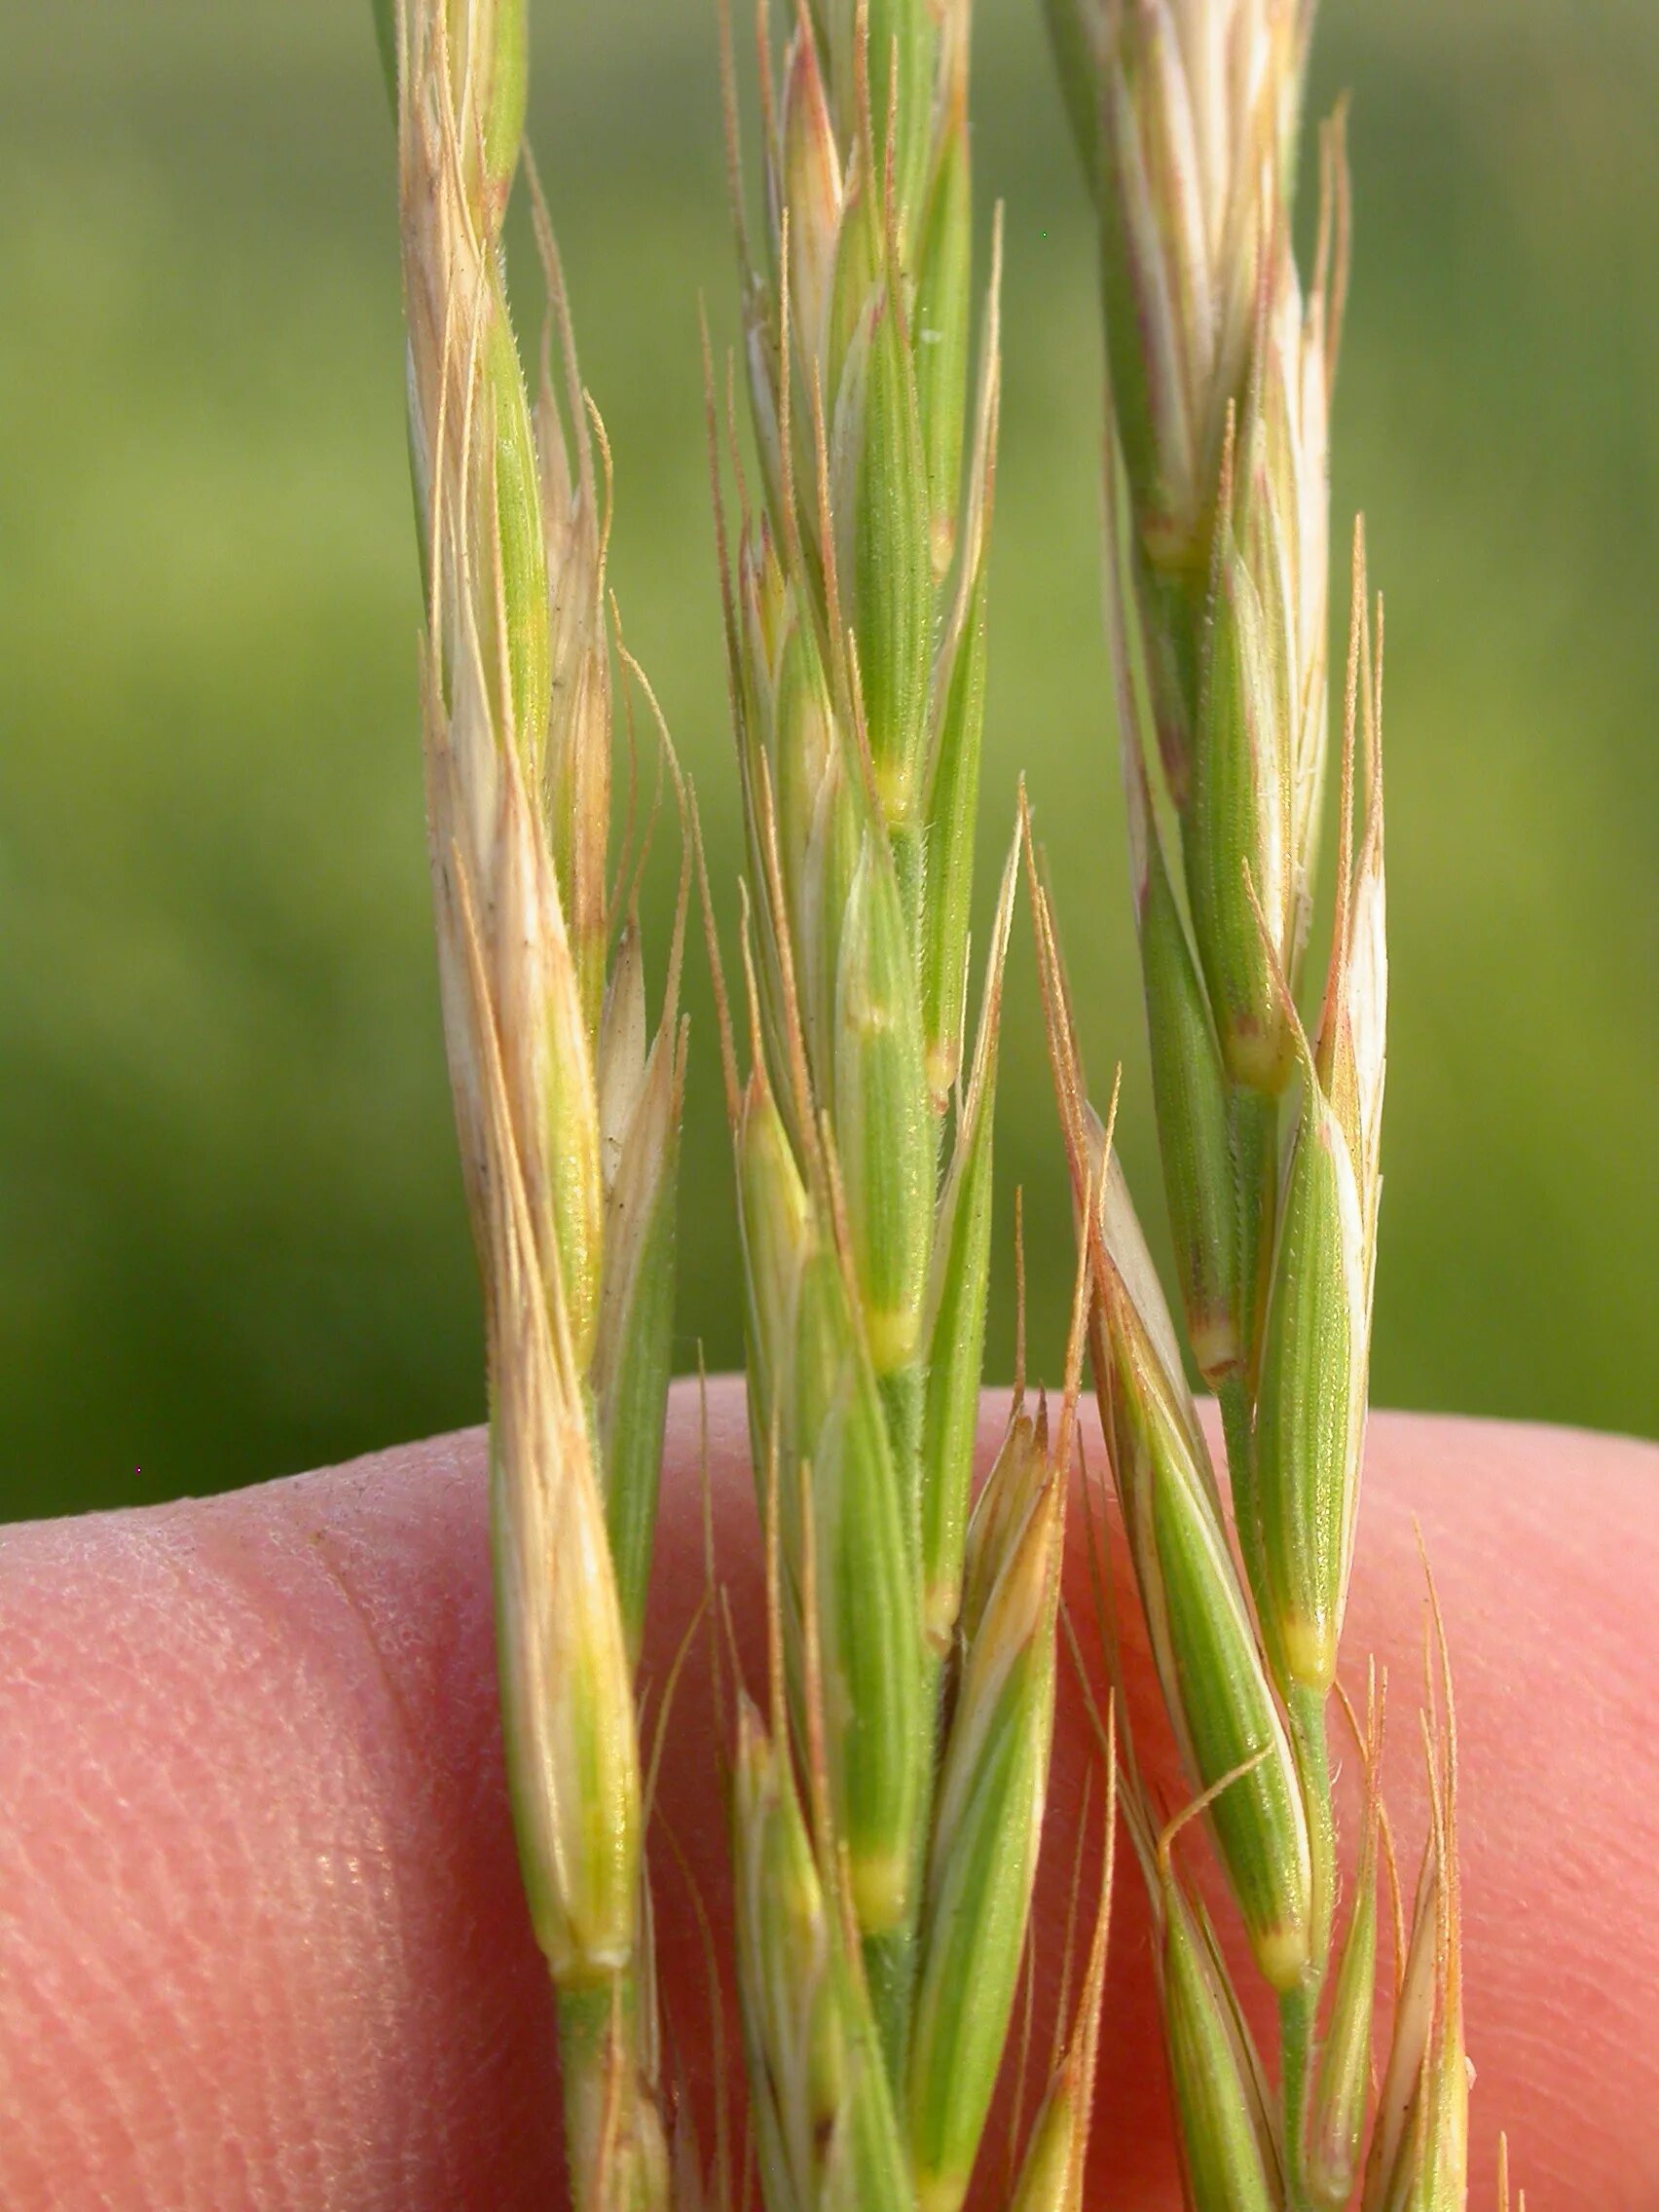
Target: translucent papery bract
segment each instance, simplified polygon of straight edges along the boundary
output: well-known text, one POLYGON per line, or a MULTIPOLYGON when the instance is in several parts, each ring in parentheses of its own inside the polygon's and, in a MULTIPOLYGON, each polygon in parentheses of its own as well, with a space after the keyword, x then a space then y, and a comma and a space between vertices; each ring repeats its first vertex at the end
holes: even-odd
POLYGON ((492 1302, 492 1515, 508 1777, 523 1873, 538 1941, 556 1978, 568 1986, 602 1980, 629 1966, 636 1940, 641 1818, 631 1671, 584 1409, 549 1339, 535 1291, 520 1274, 521 1296, 492 1302))
MULTIPOLYGON (((466 196, 482 220, 495 227, 518 165, 528 88, 528 0, 484 0, 482 5, 444 8, 446 78, 444 89, 457 116, 456 146, 464 176, 466 196)), ((374 0, 381 24, 384 56, 394 56, 399 14, 392 0, 374 0)))
POLYGON ((500 816, 496 844, 477 901, 493 969, 491 996, 506 1092, 518 1136, 521 1171, 550 1297, 563 1301, 576 1372, 585 1373, 592 1359, 600 1307, 605 1202, 597 1086, 581 1001, 580 985, 550 864, 537 832, 534 809, 516 763, 508 761, 500 783, 500 816))
POLYGON ((976 1437, 989 1282, 992 1160, 992 1117, 988 1094, 961 1124, 956 1155, 940 1203, 929 1300, 931 1327, 923 1418, 920 1492, 924 1621, 930 1644, 942 1656, 957 1621, 964 1532, 976 1437))
POLYGON ((1051 2083, 1028 2141, 1010 2206, 1010 2212, 1073 2212, 1079 2201, 1074 2183, 1079 2135, 1087 2128, 1087 2118, 1069 2068, 1063 2067, 1051 2083))
POLYGON ((1311 1907, 1309 1844, 1301 1794, 1285 1729, 1259 1653, 1222 1520, 1213 1472, 1181 1370, 1174 1332, 1116 1160, 1104 1167, 1096 1249, 1099 1292, 1094 1352, 1097 1390, 1136 1576, 1163 1695, 1193 1781, 1205 1790, 1235 1770, 1246 1769, 1210 1808, 1210 1820, 1258 1964, 1278 1990, 1296 1987, 1308 1963, 1311 1907))
POLYGON ((1294 989, 1310 918, 1314 851, 1327 751, 1326 631, 1328 550, 1327 397, 1329 379, 1323 271, 1306 312, 1282 217, 1266 279, 1272 290, 1258 319, 1252 377, 1221 475, 1211 613, 1203 650, 1183 839, 1194 924, 1225 1060, 1235 1082, 1272 1092, 1281 1088, 1296 1061, 1280 977, 1294 989))
POLYGON ((1254 559, 1281 644, 1278 675, 1290 790, 1289 826, 1290 881, 1286 930, 1286 975, 1295 989, 1310 922, 1318 827, 1328 751, 1327 646, 1329 546, 1328 412, 1333 367, 1328 271, 1323 268, 1305 305, 1288 240, 1280 237, 1274 300, 1259 363, 1259 386, 1247 458, 1254 559))
POLYGON ((775 795, 779 862, 790 905, 785 922, 796 951, 796 973, 809 1063, 827 1087, 832 1060, 835 982, 840 924, 852 883, 866 808, 848 776, 845 752, 810 622, 792 590, 784 611, 769 748, 775 795))
MULTIPOLYGON (((555 1207, 547 1202, 544 1106, 547 1087, 537 1052, 552 1051, 539 1026, 538 955, 557 945, 557 900, 546 865, 525 829, 530 811, 516 765, 509 758, 498 786, 505 826, 495 863, 497 941, 479 941, 481 896, 460 852, 453 854, 454 903, 440 901, 440 935, 452 929, 458 998, 446 1007, 453 1051, 467 1065, 482 1162, 473 1184, 490 1344, 492 1523, 506 1762, 524 1879, 539 1942, 560 1984, 572 1989, 622 1972, 631 1962, 637 1931, 641 1788, 627 1634, 608 1537, 604 1498, 565 1284, 555 1207), (546 899, 524 908, 528 879, 546 899)), ((449 771, 440 723, 428 728, 432 786, 442 791, 449 771)))
MULTIPOLYGON (((551 682, 539 796, 580 980, 583 1009, 591 1031, 596 1030, 605 988, 610 923, 607 870, 610 793, 611 681, 606 611, 605 547, 588 421, 568 325, 562 331, 578 468, 572 480, 559 410, 548 373, 544 372, 534 422, 540 471, 540 510, 550 592, 549 650, 551 682)), ((544 240, 544 261, 556 308, 563 313, 562 280, 549 235, 544 240)))

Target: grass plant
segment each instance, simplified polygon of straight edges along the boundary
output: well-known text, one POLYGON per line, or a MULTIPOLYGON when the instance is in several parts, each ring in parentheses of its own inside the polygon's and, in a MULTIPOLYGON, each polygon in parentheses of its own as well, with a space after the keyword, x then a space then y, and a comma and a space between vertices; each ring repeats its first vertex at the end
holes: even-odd
POLYGON ((1022 1386, 978 1498, 971 1491, 990 1269, 999 1015, 1021 842, 1009 853, 971 1022, 971 908, 1000 385, 998 219, 974 346, 968 0, 808 0, 756 14, 758 177, 744 174, 734 40, 720 16, 748 423, 706 356, 720 590, 745 837, 741 1023, 727 1006, 705 877, 745 1268, 752 1447, 768 1576, 764 1688, 734 1688, 728 1784, 735 1979, 751 2102, 746 2171, 703 2173, 691 2128, 671 2121, 655 2000, 638 1688, 670 1358, 676 1165, 686 1059, 678 997, 687 874, 654 1020, 634 900, 639 855, 610 850, 614 688, 633 670, 606 594, 609 453, 579 375, 551 223, 530 175, 549 322, 533 400, 509 316, 500 227, 522 156, 526 0, 382 0, 379 21, 397 124, 411 456, 425 593, 423 696, 441 992, 462 1167, 484 1282, 490 1376, 492 1526, 507 1771, 529 1911, 557 1993, 571 2196, 583 2212, 742 2201, 752 2172, 770 2211, 954 2212, 988 2176, 984 2134, 1009 2052, 1044 1823, 1078 1394, 1088 1346, 1137 1589, 1191 1799, 1169 1819, 1105 1714, 1106 1861, 1087 1963, 1001 2194, 1018 2212, 1083 2212, 1118 1797, 1146 1876, 1192 2212, 1446 2212, 1464 2201, 1468 2101, 1460 1994, 1456 1722, 1437 1609, 1424 1733, 1431 1826, 1408 1915, 1381 1794, 1382 1693, 1356 1717, 1336 1682, 1363 1452, 1385 1056, 1381 629, 1355 531, 1331 955, 1316 1021, 1300 1012, 1327 754, 1327 426, 1348 253, 1341 117, 1321 133, 1319 240, 1305 293, 1290 243, 1291 201, 1311 8, 1303 0, 1049 0, 1066 97, 1099 220, 1109 394, 1106 585, 1151 1054, 1186 1351, 1082 1070, 1051 895, 1022 811, 1042 987, 1079 1231, 1072 1327, 1056 1418, 1022 1386), (1280 2032, 1270 2071, 1189 1863, 1189 1828, 1208 1834, 1280 2032), (1357 1870, 1340 1897, 1328 1731, 1345 1708, 1364 1779, 1357 1870), (1222 1402, 1231 1517, 1188 1379, 1188 1359, 1222 1402), (1391 1899, 1395 1988, 1376 2092, 1373 2011, 1391 1899))
MULTIPOLYGON (((840 2202, 954 2212, 972 2181, 1013 2012, 1040 1840, 1053 1701, 1058 1580, 1077 1371, 1055 1430, 1020 1403, 975 1514, 968 1511, 990 1267, 993 1109, 1002 980, 1016 873, 1009 856, 970 1043, 968 929, 984 688, 987 571, 1000 384, 994 241, 973 402, 968 6, 829 3, 784 10, 781 54, 765 8, 757 12, 761 218, 757 247, 746 208, 733 45, 726 25, 725 82, 756 496, 744 480, 728 378, 728 451, 737 476, 734 542, 717 471, 719 553, 749 869, 744 937, 750 1067, 744 1075, 728 1028, 725 1056, 747 1279, 753 1447, 775 1596, 771 1713, 746 1708, 734 1826, 740 1927, 739 1983, 762 2180, 770 2206, 840 2202)), ((1086 2023, 1025 2197, 1079 2181, 1092 2039, 1086 2023)))
POLYGON ((445 1030, 465 1185, 484 1284, 490 1382, 491 1518, 506 1763, 520 1861, 535 1930, 558 1994, 571 2193, 582 2212, 645 2212, 670 2200, 644 1859, 645 1803, 635 1695, 669 1377, 675 1180, 686 1044, 676 1011, 680 931, 653 1033, 627 863, 610 878, 611 640, 605 583, 608 491, 603 431, 581 387, 551 228, 535 194, 550 327, 533 403, 510 321, 499 230, 519 161, 528 61, 524 0, 409 0, 380 21, 397 120, 411 455, 426 591, 423 679, 430 847, 445 1030))
POLYGON ((1099 233, 1107 363, 1106 590, 1157 1120, 1190 1360, 1221 1400, 1236 1553, 1176 1334, 1124 1181, 1088 1108, 1051 901, 1032 853, 1038 946, 1058 1095, 1083 1239, 1094 1254, 1093 1371, 1132 1562, 1165 1704, 1189 1779, 1279 2022, 1277 2086, 1271 2084, 1215 1936, 1172 1848, 1186 1813, 1162 1830, 1138 1785, 1126 1796, 1162 1934, 1161 1988, 1189 2194, 1198 2212, 1239 2204, 1307 2212, 1463 2203, 1467 2130, 1456 1872, 1456 1756, 1449 1678, 1428 1749, 1433 1814, 1367 2157, 1380 1816, 1372 1755, 1364 1846, 1340 1938, 1329 1730, 1357 1519, 1377 1237, 1386 996, 1382 758, 1382 607, 1369 610, 1362 534, 1355 526, 1331 954, 1312 1035, 1298 1011, 1327 760, 1327 432, 1347 269, 1347 187, 1340 112, 1320 133, 1320 211, 1311 285, 1302 288, 1290 236, 1303 81, 1313 12, 1307 0, 1049 0, 1050 27, 1099 233))

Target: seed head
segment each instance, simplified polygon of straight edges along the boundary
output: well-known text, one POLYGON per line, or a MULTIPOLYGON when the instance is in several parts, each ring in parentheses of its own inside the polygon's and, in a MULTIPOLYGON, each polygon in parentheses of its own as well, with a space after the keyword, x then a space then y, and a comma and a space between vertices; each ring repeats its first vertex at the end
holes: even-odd
MULTIPOLYGON (((1302 1097, 1279 1217, 1264 1333, 1255 1435, 1264 1634, 1282 1680, 1323 1691, 1333 1680, 1352 1556, 1362 1462, 1380 1179, 1380 1130, 1384 1067, 1385 972, 1381 794, 1361 559, 1357 552, 1352 692, 1365 669, 1368 765, 1365 815, 1355 858, 1350 828, 1345 822, 1337 922, 1318 1050, 1309 1050, 1285 991, 1286 1016, 1304 1064, 1302 1097)), ((1354 715, 1349 707, 1343 795, 1353 804, 1354 715)))
POLYGON ((1245 1771, 1210 1807, 1210 1818, 1261 1971, 1280 1990, 1295 1986, 1308 1961, 1311 1911, 1309 1844, 1296 1771, 1280 1714, 1263 1668, 1229 1546, 1208 1454, 1181 1370, 1175 1333, 1118 1164, 1097 1158, 1099 1199, 1094 1232, 1098 1295, 1094 1366, 1108 1444, 1160 1679, 1194 1782, 1206 1791, 1228 1773, 1245 1771))
POLYGON ((1155 574, 1202 576, 1228 407, 1241 399, 1249 372, 1253 318, 1272 238, 1272 207, 1288 181, 1310 7, 1294 0, 1050 0, 1060 55, 1073 62, 1074 123, 1103 226, 1103 280, 1111 381, 1144 553, 1155 574))
POLYGON ((1276 977, 1294 980, 1310 915, 1312 852, 1325 756, 1327 514, 1326 413, 1329 380, 1323 278, 1305 312, 1284 223, 1268 271, 1251 384, 1222 460, 1210 619, 1202 660, 1183 841, 1194 924, 1225 1061, 1235 1081, 1271 1091, 1281 1088, 1295 1063, 1276 977))
POLYGON ((573 1988, 626 1969, 636 1948, 640 1856, 640 1778, 630 1664, 586 1414, 555 1314, 550 1324, 538 1287, 524 1266, 531 1259, 520 1201, 518 1228, 503 1222, 502 1269, 491 1306, 492 1510, 506 1761, 521 1861, 536 1936, 556 1979, 573 1988))

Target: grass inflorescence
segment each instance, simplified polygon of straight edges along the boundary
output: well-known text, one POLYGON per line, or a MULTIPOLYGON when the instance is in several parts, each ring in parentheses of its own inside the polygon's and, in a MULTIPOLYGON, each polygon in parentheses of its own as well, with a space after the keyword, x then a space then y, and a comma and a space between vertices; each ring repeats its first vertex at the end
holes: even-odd
POLYGON ((1347 269, 1348 197, 1341 111, 1319 133, 1320 210, 1312 280, 1304 291, 1290 238, 1303 84, 1313 11, 1308 0, 1049 0, 1051 29, 1099 232, 1107 362, 1106 591, 1155 1102, 1186 1337, 1185 1354, 1122 1177, 1088 1107, 1051 897, 1027 837, 1051 1053, 1083 1242, 1094 1252, 1093 1370, 1116 1485, 1156 1668, 1184 1766, 1279 2022, 1277 2082, 1272 2084, 1214 1933, 1172 1846, 1186 1813, 1162 1828, 1138 1782, 1124 1793, 1162 1934, 1161 1988, 1188 2188, 1193 2203, 1318 2212, 1463 2202, 1466 2131, 1455 1853, 1456 1758, 1450 1698, 1428 1749, 1434 1817, 1374 2122, 1368 2110, 1377 1946, 1376 1755, 1358 1871, 1340 1901, 1329 1728, 1357 1523, 1377 1241, 1386 997, 1382 753, 1382 607, 1369 608, 1362 531, 1355 525, 1330 962, 1315 1024, 1299 1011, 1327 757, 1328 429, 1347 269), (1188 1360, 1221 1400, 1232 1528, 1187 1380, 1188 1360))
POLYGON ((509 313, 500 228, 522 160, 527 0, 379 0, 397 129, 411 453, 424 584, 423 697, 441 992, 462 1167, 484 1283, 490 1379, 492 1528, 507 1773, 529 1913, 557 1993, 571 2194, 583 2212, 735 2203, 755 2176, 768 2207, 949 2212, 993 2184, 986 2135, 999 2081, 1024 2085, 1032 2049, 1032 1901, 1044 1828, 1079 1388, 1088 1354, 1132 1572, 1188 1793, 1163 1807, 1106 1703, 1104 1871, 1075 1998, 1072 1937, 1040 2091, 1004 2145, 1002 2199, 1021 2212, 1083 2212, 1119 1803, 1148 1883, 1185 2181, 1194 2212, 1397 2212, 1463 2203, 1466 2160, 1455 1717, 1437 1607, 1424 1731, 1431 1829, 1408 1910, 1381 1792, 1382 1691, 1357 1714, 1337 1680, 1363 1462, 1385 1052, 1381 611, 1355 530, 1329 963, 1315 1017, 1302 1011, 1327 759, 1328 430, 1348 259, 1342 116, 1320 132, 1318 243, 1306 288, 1290 241, 1309 0, 1048 0, 1064 92, 1099 225, 1107 364, 1106 589, 1154 1090, 1183 1326, 1178 1329, 1083 1071, 1055 915, 1025 802, 981 957, 970 945, 1000 394, 1000 211, 982 291, 973 275, 968 0, 807 0, 756 14, 756 173, 745 173, 735 43, 719 16, 742 319, 741 368, 704 356, 719 583, 746 857, 735 1021, 705 880, 743 1253, 751 1440, 767 1585, 765 1682, 733 1688, 724 1763, 750 2152, 704 2172, 691 2116, 667 2094, 655 1978, 638 1697, 670 1361, 676 1171, 687 1055, 678 995, 687 874, 654 1017, 635 903, 637 855, 611 851, 612 722, 624 680, 656 704, 621 645, 607 589, 609 450, 580 378, 550 218, 529 174, 548 317, 534 398, 509 313), (1078 1237, 1072 1326, 1056 1413, 1019 1384, 1001 1449, 976 1498, 972 1484, 992 1254, 994 1109, 1004 972, 1022 850, 1078 1237), (1279 2032, 1270 2066, 1189 1861, 1207 1834, 1279 2032), (1354 1873, 1339 1878, 1332 1720, 1352 1732, 1364 1788, 1354 1873), (1226 1439, 1226 1497, 1188 1374, 1216 1391, 1226 1439), (1375 2086, 1379 1970, 1391 1923, 1395 1986, 1375 2086))

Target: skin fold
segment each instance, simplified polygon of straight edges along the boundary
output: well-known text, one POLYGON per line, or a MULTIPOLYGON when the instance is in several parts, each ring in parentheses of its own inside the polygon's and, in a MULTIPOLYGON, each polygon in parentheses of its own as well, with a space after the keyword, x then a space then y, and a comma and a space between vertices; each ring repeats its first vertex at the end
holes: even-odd
MULTIPOLYGON (((517 1886, 496 1720, 481 1433, 467 1432, 214 1499, 0 1530, 0 2204, 135 2207, 509 2208, 560 2201, 551 2003, 517 1886)), ((1659 2199, 1659 1449, 1621 1440, 1456 1419, 1375 1418, 1343 1677, 1361 1695, 1370 1651, 1389 1675, 1388 1801, 1410 1879, 1424 1822, 1418 1728, 1426 1607, 1419 1531, 1446 1613, 1457 1692, 1475 2207, 1491 2206, 1494 2133, 1503 2124, 1531 2212, 1648 2212, 1659 2199)), ((654 1861, 669 2050, 706 2123, 718 2047, 690 1881, 724 1941, 723 1815, 707 1637, 697 1638, 667 1715, 654 1861)), ((1091 2196, 1128 2212, 1178 2204, 1142 1886, 1127 1850, 1120 1853, 1091 2196)), ((673 1398, 647 1655, 648 1717, 705 1588, 697 1394, 682 1383, 673 1398)), ((760 1585, 741 1382, 719 1381, 708 1397, 709 1485, 718 1565, 751 1683, 759 1686, 760 1585)), ((1039 1982, 1057 1985, 1080 1811, 1088 1799, 1085 1884, 1097 1861, 1101 1776, 1076 1677, 1064 1661, 1038 1930, 1039 1982)), ((1180 1802, 1123 1569, 1113 1555, 1128 1708, 1141 1758, 1170 1810, 1180 1802)), ((1085 1649, 1098 1650, 1076 1505, 1067 1595, 1085 1649)), ((980 1443, 993 1447, 1007 1401, 987 1399, 980 1443)), ((1039 2004, 1031 2092, 1050 2046, 1039 2004)), ((1088 1465, 1103 1467, 1097 1428, 1084 1422, 1088 1465)), ((1354 1834, 1352 1756, 1344 1799, 1354 1834)))

